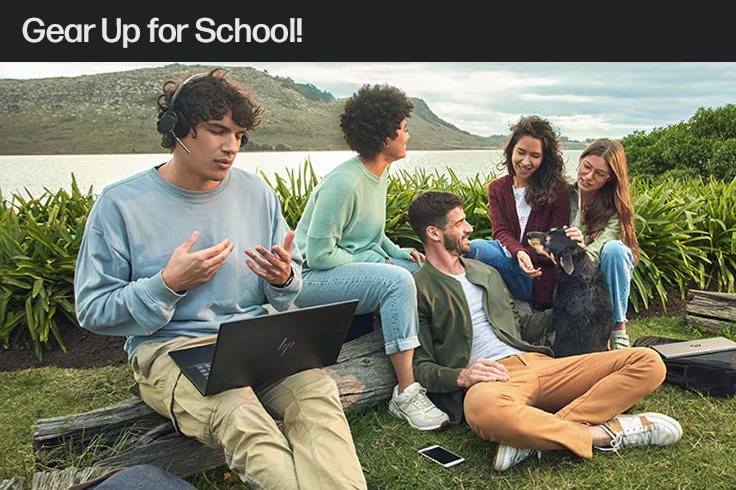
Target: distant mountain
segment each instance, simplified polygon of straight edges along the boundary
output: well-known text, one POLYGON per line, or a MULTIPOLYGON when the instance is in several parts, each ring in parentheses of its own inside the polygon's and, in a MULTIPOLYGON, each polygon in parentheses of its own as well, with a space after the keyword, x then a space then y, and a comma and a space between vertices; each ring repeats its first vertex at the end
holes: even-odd
MULTIPOLYGON (((165 81, 170 79, 178 81, 191 74, 209 71, 215 66, 173 65, 162 67, 86 76, 23 80, 0 79, 0 154, 64 154, 159 153, 164 151, 160 145, 160 136, 156 131, 156 99, 165 81)), ((264 121, 249 137, 248 150, 348 150, 339 127, 339 117, 344 101, 310 84, 299 84, 287 77, 276 77, 249 67, 229 67, 231 79, 252 87, 255 100, 265 107, 264 121)), ((407 147, 411 150, 487 149, 502 147, 504 136, 481 137, 461 130, 438 117, 422 99, 412 99, 416 107, 411 117, 411 138, 407 147)))

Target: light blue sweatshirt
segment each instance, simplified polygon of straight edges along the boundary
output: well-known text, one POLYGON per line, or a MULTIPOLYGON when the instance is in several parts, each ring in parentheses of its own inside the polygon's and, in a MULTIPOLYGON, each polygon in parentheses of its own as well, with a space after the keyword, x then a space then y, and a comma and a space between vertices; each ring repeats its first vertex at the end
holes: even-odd
POLYGON ((281 214, 280 205, 273 191, 258 177, 236 168, 231 169, 225 179, 213 190, 202 192, 189 191, 170 184, 153 168, 106 187, 96 201, 89 215, 76 266, 74 283, 77 316, 81 326, 99 334, 127 336, 125 348, 130 360, 138 347, 144 343, 166 341, 179 336, 198 337, 217 333, 220 323, 266 313, 263 304, 269 303, 277 310, 287 309, 301 290, 301 257, 295 243, 292 249, 293 282, 286 288, 274 287, 253 273, 245 263, 245 249, 260 245, 270 250, 275 243, 282 246, 289 228, 281 214), (161 273, 172 254, 196 230, 200 234, 190 253, 216 245, 228 237, 236 246, 213 277, 205 284, 180 294, 169 289, 163 281, 161 273))
POLYGON ((369 262, 382 263, 391 258, 409 259, 412 248, 400 248, 385 235, 386 205, 388 171, 384 171, 381 178, 370 172, 357 156, 340 165, 325 176, 311 194, 302 216, 296 228, 295 241, 303 255, 307 266, 312 269, 330 269, 340 265, 357 262, 369 262))

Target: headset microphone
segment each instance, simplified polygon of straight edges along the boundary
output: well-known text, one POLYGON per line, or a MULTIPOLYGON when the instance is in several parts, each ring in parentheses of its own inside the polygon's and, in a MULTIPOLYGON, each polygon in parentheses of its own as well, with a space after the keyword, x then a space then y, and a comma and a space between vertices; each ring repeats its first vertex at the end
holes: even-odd
POLYGON ((176 135, 172 129, 171 133, 179 144, 185 151, 188 154, 192 153, 190 151, 176 135))

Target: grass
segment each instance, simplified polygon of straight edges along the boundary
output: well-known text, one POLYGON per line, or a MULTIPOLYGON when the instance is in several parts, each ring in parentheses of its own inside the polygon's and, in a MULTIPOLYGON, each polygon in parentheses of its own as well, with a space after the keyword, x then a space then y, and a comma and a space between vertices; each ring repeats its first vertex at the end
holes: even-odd
POLYGON ((128 389, 133 383, 132 374, 129 368, 125 365, 86 369, 65 369, 53 367, 47 367, 0 373, 0 435, 0 480, 20 476, 26 477, 29 481, 34 471, 39 471, 34 466, 34 460, 32 448, 32 426, 36 420, 89 411, 112 404, 130 397, 128 389))
MULTIPOLYGON (((382 403, 360 414, 352 413, 348 415, 359 457, 370 485, 383 489, 448 489, 522 488, 539 489, 593 488, 657 488, 730 489, 736 487, 736 445, 731 438, 736 432, 736 398, 708 398, 665 383, 634 407, 634 411, 659 411, 676 417, 683 425, 684 435, 680 442, 668 448, 645 447, 626 450, 618 454, 596 452, 590 461, 581 460, 565 452, 544 452, 541 461, 532 457, 504 473, 496 473, 489 467, 497 444, 481 440, 465 424, 456 424, 440 432, 418 432, 388 414, 386 404, 382 403), (432 444, 439 444, 467 458, 464 463, 448 470, 417 455, 417 450, 432 444)), ((35 470, 31 444, 31 425, 38 419, 94 409, 128 397, 127 387, 133 382, 127 365, 94 369, 68 369, 46 368, 0 373, 0 395, 4 401, 0 411, 0 480, 22 475, 29 478, 35 470)), ((687 327, 684 316, 641 318, 629 323, 631 340, 646 335, 656 335, 681 338, 696 338, 701 334, 687 327)), ((231 471, 223 466, 187 479, 201 489, 247 489, 231 471)))

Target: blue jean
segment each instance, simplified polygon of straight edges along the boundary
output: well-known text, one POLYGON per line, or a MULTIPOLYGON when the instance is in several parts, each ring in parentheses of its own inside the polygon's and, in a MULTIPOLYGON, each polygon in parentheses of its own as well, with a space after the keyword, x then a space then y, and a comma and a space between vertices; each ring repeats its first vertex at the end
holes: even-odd
POLYGON ((600 258, 600 268, 608 286, 614 313, 614 322, 625 322, 628 305, 630 291, 630 287, 634 266, 633 254, 629 248, 622 242, 618 240, 612 240, 605 243, 601 251, 600 258))
MULTIPOLYGON (((614 322, 625 322, 630 290, 630 286, 634 265, 632 252, 621 240, 612 240, 605 243, 600 254, 600 268, 607 284, 613 308, 614 322)), ((471 251, 463 256, 481 261, 497 269, 513 298, 531 301, 533 280, 521 270, 516 259, 502 246, 498 240, 471 240, 471 251)))
POLYGON ((391 259, 393 264, 373 263, 362 263, 344 264, 328 270, 317 270, 304 267, 302 273, 302 290, 294 303, 300 308, 353 299, 359 299, 356 315, 380 311, 386 355, 390 355, 419 347, 418 332, 417 293, 412 273, 418 269, 417 263, 400 259, 391 259))
POLYGON ((179 477, 153 465, 149 464, 141 464, 128 467, 99 482, 94 483, 87 487, 88 489, 111 490, 123 490, 146 489, 154 488, 162 490, 197 490, 195 487, 179 477))
POLYGON ((532 300, 533 279, 529 276, 519 267, 518 262, 498 240, 490 240, 476 239, 470 241, 471 251, 463 255, 465 257, 481 261, 493 267, 498 271, 507 287, 512 298, 528 301, 532 300))

